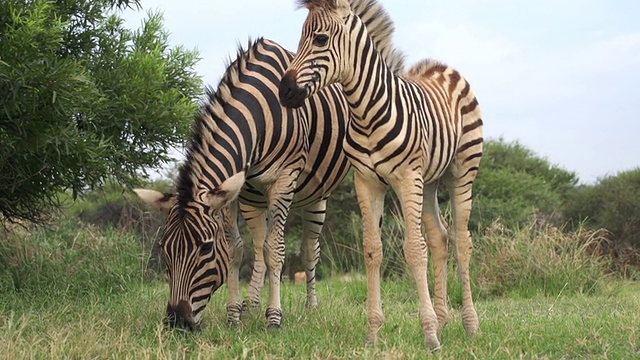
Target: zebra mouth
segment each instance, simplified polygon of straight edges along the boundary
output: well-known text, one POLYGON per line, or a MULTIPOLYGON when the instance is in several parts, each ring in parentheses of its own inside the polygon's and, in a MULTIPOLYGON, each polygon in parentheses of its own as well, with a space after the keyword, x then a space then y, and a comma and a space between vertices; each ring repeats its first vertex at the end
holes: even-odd
POLYGON ((201 325, 200 321, 196 322, 193 318, 190 313, 185 311, 183 306, 173 307, 169 305, 167 307, 167 314, 163 322, 166 328, 187 330, 193 333, 198 333, 201 329, 201 325))
POLYGON ((295 71, 290 70, 286 72, 281 80, 279 88, 279 95, 280 103, 284 106, 290 108, 297 108, 303 105, 306 98, 307 94, 306 88, 299 88, 297 84, 295 71))
POLYGON ((195 334, 199 333, 201 330, 201 324, 197 323, 190 319, 181 318, 177 318, 169 316, 164 318, 164 324, 166 328, 171 329, 176 329, 188 331, 195 334))

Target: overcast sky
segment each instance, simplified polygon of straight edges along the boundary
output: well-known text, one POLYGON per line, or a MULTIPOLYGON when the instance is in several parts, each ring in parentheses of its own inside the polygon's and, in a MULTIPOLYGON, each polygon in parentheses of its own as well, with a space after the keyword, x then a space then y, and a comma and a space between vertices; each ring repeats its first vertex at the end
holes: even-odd
MULTIPOLYGON (((640 1, 623 0, 388 0, 382 2, 396 24, 395 43, 407 54, 408 66, 424 58, 438 59, 458 69, 471 83, 482 107, 486 138, 502 137, 510 142, 516 140, 565 169, 577 172, 582 182, 591 183, 600 177, 640 166, 640 62, 640 1)), ((206 84, 215 86, 225 69, 226 58, 235 54, 238 42, 246 45, 247 39, 261 36, 274 40, 295 52, 307 10, 296 9, 294 0, 247 0, 225 1, 197 0, 141 0, 142 12, 127 11, 123 14, 131 28, 137 28, 149 10, 162 12, 171 43, 199 49, 202 59, 197 67, 206 84)))

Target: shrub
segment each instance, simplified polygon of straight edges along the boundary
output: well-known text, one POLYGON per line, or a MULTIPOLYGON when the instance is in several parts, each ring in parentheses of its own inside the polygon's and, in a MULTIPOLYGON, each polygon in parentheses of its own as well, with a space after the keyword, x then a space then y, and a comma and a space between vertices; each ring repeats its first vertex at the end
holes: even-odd
POLYGON ((471 215, 470 230, 475 231, 491 225, 493 221, 500 219, 503 225, 513 229, 526 226, 535 218, 554 225, 559 225, 562 206, 577 183, 578 179, 575 173, 567 171, 551 163, 517 142, 508 143, 501 139, 485 141, 484 153, 477 179, 474 183, 474 205, 471 215))
POLYGON ((611 234, 612 244, 605 250, 615 257, 617 269, 621 272, 630 277, 636 276, 640 266, 640 167, 635 169, 599 179, 596 184, 580 186, 573 191, 566 206, 566 219, 574 226, 584 223, 591 228, 606 228, 611 234))

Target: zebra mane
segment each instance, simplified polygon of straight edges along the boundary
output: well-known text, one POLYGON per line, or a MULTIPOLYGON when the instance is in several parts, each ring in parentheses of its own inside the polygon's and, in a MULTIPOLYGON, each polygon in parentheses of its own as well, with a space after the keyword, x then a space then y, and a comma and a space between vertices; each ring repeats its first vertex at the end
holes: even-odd
POLYGON ((317 10, 334 12, 348 4, 354 14, 359 17, 366 27, 367 31, 375 46, 389 68, 397 75, 403 73, 405 56, 403 52, 398 49, 394 46, 393 39, 395 28, 393 21, 387 12, 378 0, 298 0, 297 5, 306 8, 310 11, 317 11, 317 10))
POLYGON ((231 88, 238 82, 241 70, 252 55, 255 48, 264 38, 260 37, 255 40, 248 39, 246 51, 239 42, 235 59, 229 58, 226 62, 227 68, 215 89, 210 86, 205 86, 205 95, 200 103, 200 109, 196 114, 191 128, 191 132, 186 149, 186 159, 179 168, 176 182, 178 209, 184 209, 187 204, 194 199, 194 194, 199 182, 203 177, 201 164, 205 162, 205 154, 209 153, 208 145, 213 142, 212 136, 218 127, 216 120, 224 115, 224 106, 231 97, 231 88))

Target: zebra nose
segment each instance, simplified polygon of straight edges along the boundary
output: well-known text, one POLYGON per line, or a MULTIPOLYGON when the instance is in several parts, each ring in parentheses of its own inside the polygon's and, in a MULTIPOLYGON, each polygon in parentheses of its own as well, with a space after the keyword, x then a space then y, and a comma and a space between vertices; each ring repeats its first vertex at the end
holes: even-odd
POLYGON ((175 306, 168 304, 167 307, 167 314, 165 320, 165 324, 171 328, 178 328, 192 331, 193 332, 197 332, 199 327, 195 323, 192 317, 191 312, 192 314, 191 307, 186 301, 182 300, 175 306))
POLYGON ((297 85, 296 79, 296 75, 297 75, 295 70, 288 70, 284 75, 281 80, 279 87, 279 96, 280 102, 283 106, 291 108, 296 108, 302 106, 304 101, 304 92, 299 89, 297 85))

